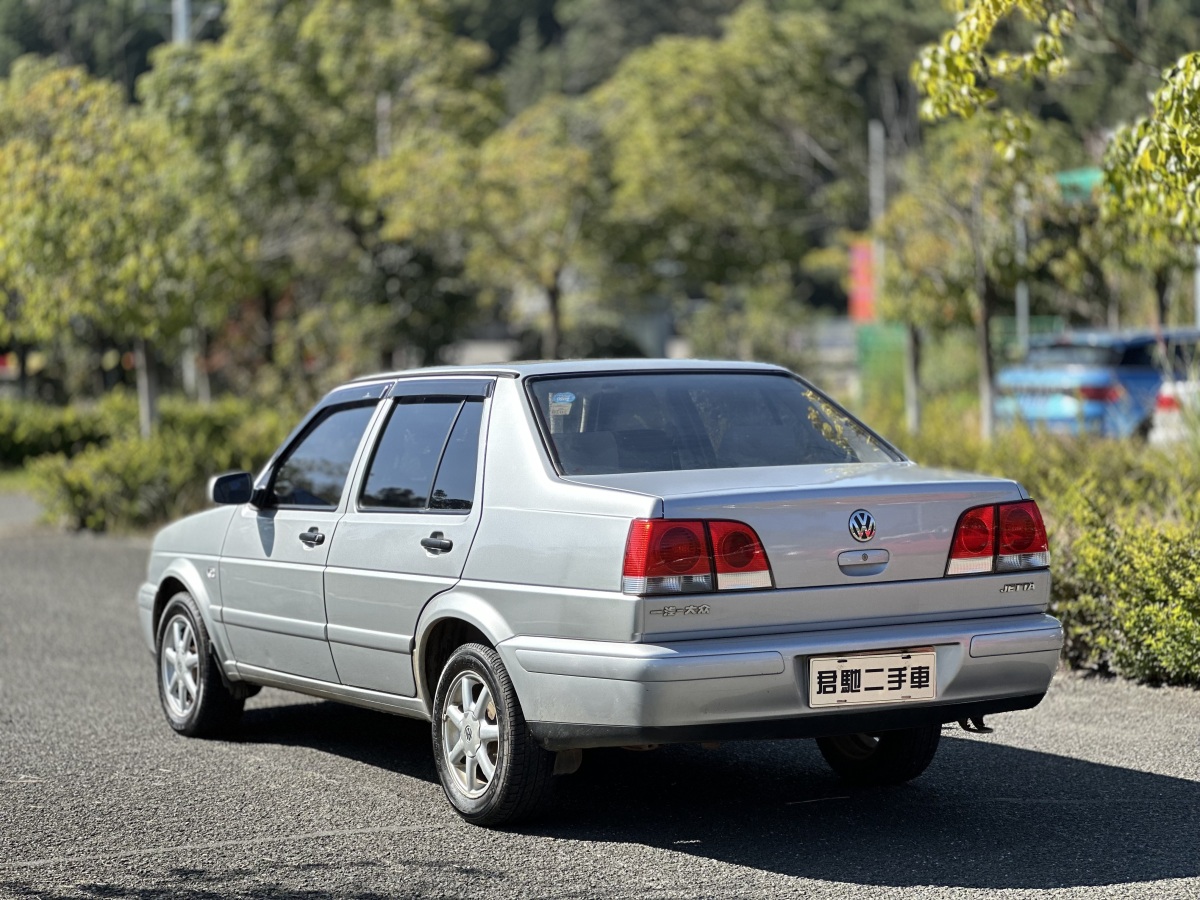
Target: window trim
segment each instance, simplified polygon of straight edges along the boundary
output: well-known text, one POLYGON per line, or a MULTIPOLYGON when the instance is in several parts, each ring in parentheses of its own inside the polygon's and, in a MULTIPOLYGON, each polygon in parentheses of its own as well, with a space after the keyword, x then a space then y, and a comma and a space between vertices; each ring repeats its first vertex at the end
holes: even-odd
POLYGON ((490 394, 490 382, 477 392, 461 393, 465 385, 469 391, 473 384, 461 381, 451 382, 457 391, 415 391, 389 396, 390 404, 376 432, 370 452, 366 454, 353 503, 354 512, 362 514, 423 515, 468 517, 477 511, 479 498, 479 465, 484 454, 483 447, 485 435, 483 402, 490 394), (439 403, 458 403, 458 408, 443 440, 427 491, 425 507, 363 506, 363 497, 375 458, 397 407, 418 405, 430 400, 439 403), (480 430, 476 452, 476 478, 471 510, 447 510, 430 508, 429 504, 451 437, 468 403, 480 403, 480 430))

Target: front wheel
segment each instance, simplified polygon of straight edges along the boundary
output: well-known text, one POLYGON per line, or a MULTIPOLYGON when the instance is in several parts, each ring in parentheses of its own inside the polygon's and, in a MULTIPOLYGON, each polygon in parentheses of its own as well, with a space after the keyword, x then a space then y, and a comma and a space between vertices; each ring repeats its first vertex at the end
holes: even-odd
POLYGON ((182 590, 169 600, 159 621, 156 644, 159 697, 168 721, 174 730, 187 736, 208 737, 225 733, 235 725, 242 713, 246 692, 238 694, 231 690, 221 677, 200 611, 190 594, 182 590))
POLYGON ((875 734, 857 734, 818 738, 817 743, 821 753, 834 772, 847 782, 858 785, 898 785, 909 781, 922 774, 934 758, 940 741, 941 725, 932 725, 875 734))
POLYGON ((432 736, 436 767, 447 798, 458 813, 472 824, 493 826, 513 822, 531 815, 540 805, 546 793, 553 767, 553 755, 536 744, 527 728, 516 694, 500 657, 493 649, 481 644, 465 644, 452 653, 441 674, 434 698, 432 736))

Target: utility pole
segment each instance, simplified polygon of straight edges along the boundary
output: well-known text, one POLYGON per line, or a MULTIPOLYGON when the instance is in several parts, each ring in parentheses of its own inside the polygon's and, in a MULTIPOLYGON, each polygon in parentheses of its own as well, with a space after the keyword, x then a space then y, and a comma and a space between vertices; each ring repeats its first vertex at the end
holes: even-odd
POLYGON ((172 18, 172 42, 178 44, 185 44, 191 41, 191 0, 172 0, 171 4, 172 18))
POLYGON ((1029 344, 1030 308, 1029 287, 1025 275, 1025 269, 1027 262, 1027 239, 1026 216, 1028 208, 1028 198, 1027 189, 1024 183, 1018 183, 1016 187, 1014 208, 1015 216, 1015 259, 1019 272, 1019 280, 1016 286, 1016 337, 1019 353, 1022 359, 1028 354, 1029 344))
MULTIPOLYGON (((876 232, 872 244, 872 267, 874 283, 874 294, 876 305, 881 301, 885 282, 884 271, 884 245, 877 233, 886 209, 886 134, 884 125, 881 120, 873 119, 868 122, 869 180, 869 199, 871 227, 876 232)), ((906 428, 911 435, 919 431, 921 414, 920 406, 919 373, 921 344, 919 331, 915 325, 905 325, 905 360, 904 387, 906 428)))
POLYGON ((1200 328, 1200 244, 1196 244, 1195 249, 1194 290, 1194 323, 1197 328, 1200 328))
MULTIPOLYGON (((191 326, 183 332, 184 349, 181 370, 184 391, 185 395, 206 404, 211 401, 211 387, 206 368, 201 360, 204 344, 203 330, 198 326, 191 326)), ((181 45, 190 43, 192 32, 192 17, 191 0, 171 0, 172 24, 172 42, 181 45)))

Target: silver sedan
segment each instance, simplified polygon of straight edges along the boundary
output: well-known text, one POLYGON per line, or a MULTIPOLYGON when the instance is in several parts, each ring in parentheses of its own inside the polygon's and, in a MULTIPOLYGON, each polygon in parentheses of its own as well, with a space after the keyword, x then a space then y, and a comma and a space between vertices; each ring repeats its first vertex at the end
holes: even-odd
POLYGON ((858 784, 895 784, 921 775, 934 757, 944 722, 982 726, 984 715, 1032 707, 1044 696, 1058 660, 1063 631, 1047 610, 1050 587, 1047 535, 1036 503, 1015 481, 920 468, 804 380, 780 368, 756 364, 612 360, 416 370, 362 379, 331 392, 308 414, 259 474, 227 473, 209 483, 214 506, 158 533, 138 601, 144 635, 156 658, 162 704, 171 727, 185 735, 215 735, 234 727, 246 698, 266 685, 429 720, 437 768, 450 804, 468 821, 489 826, 527 817, 540 805, 554 776, 577 770, 586 748, 783 737, 813 738, 836 773, 858 784))

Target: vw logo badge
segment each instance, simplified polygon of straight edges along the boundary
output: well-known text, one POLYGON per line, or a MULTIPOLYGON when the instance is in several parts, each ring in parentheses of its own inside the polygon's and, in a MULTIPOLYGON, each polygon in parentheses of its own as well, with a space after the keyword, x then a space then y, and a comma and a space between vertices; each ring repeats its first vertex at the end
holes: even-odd
POLYGON ((858 542, 868 542, 873 538, 876 532, 876 523, 872 514, 865 510, 860 509, 852 513, 849 522, 849 530, 852 537, 858 542))

